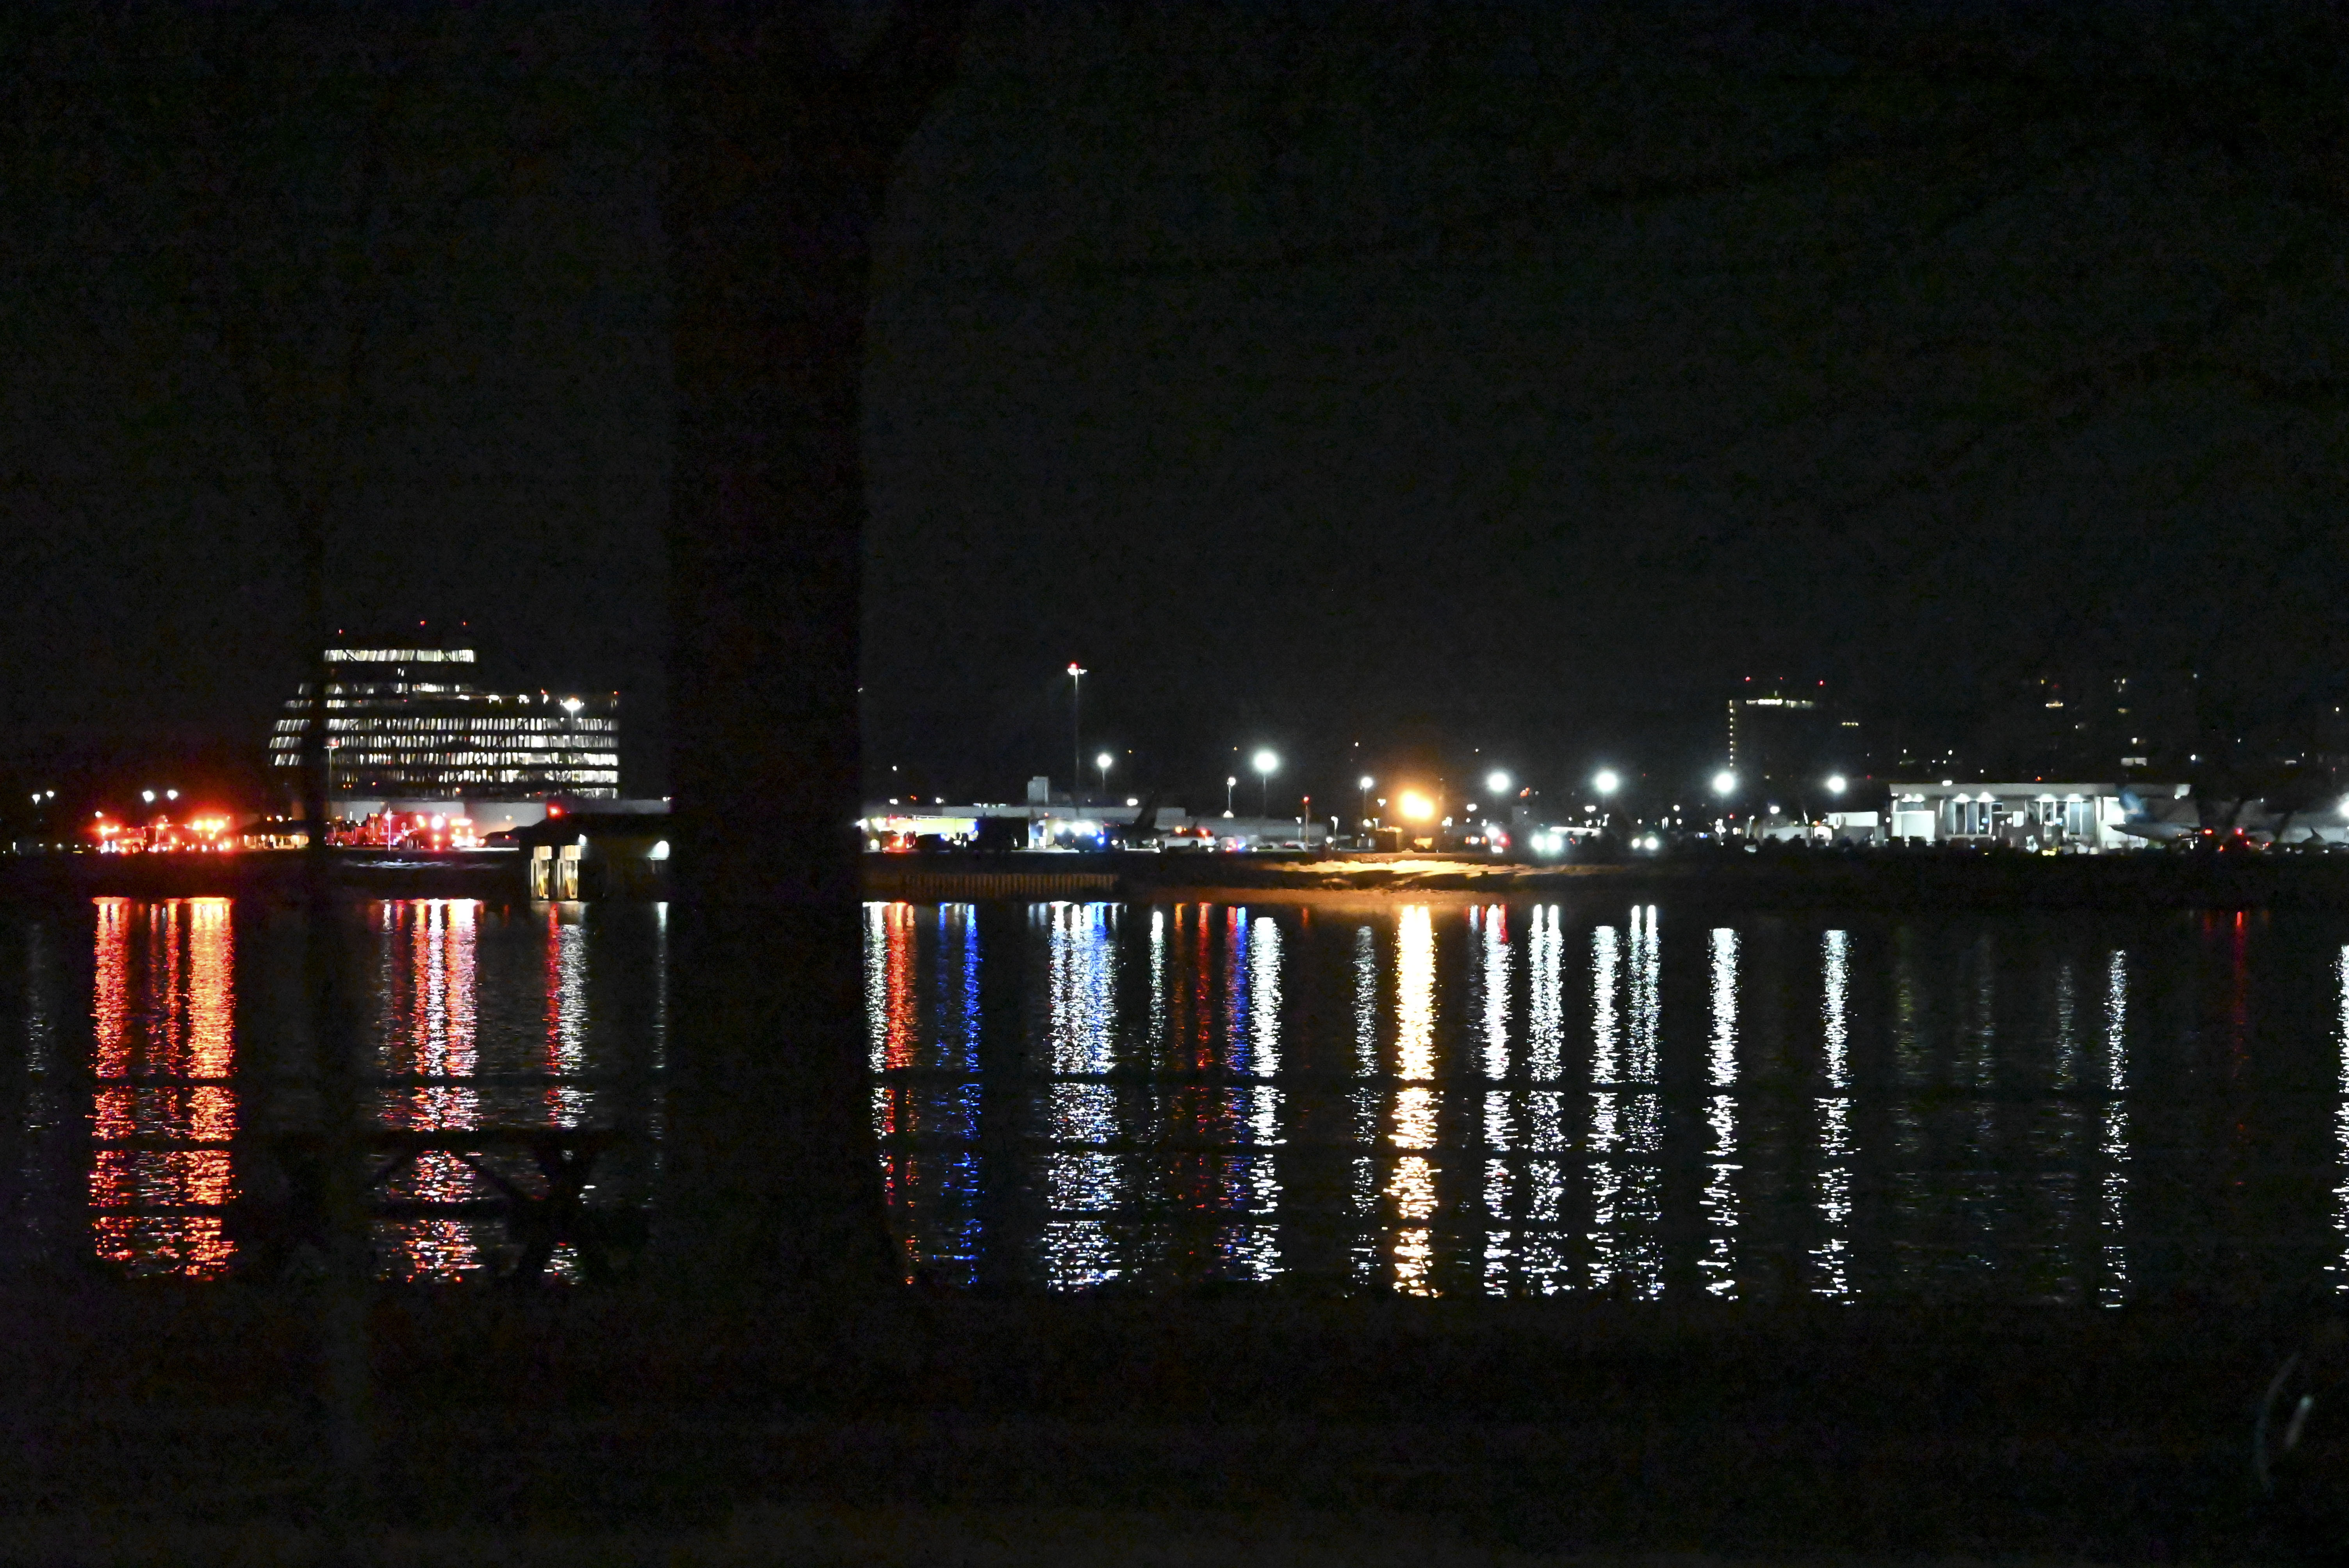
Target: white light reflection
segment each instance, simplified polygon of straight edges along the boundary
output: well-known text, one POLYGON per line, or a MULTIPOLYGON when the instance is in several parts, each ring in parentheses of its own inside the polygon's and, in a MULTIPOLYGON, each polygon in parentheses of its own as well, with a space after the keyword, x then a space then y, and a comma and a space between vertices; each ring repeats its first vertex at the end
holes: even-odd
POLYGON ((2336 960, 2337 1006, 2336 1044, 2340 1065, 2340 1088, 2344 1097, 2336 1110, 2336 1134, 2342 1168, 2342 1182, 2334 1189, 2336 1229, 2341 1238, 2343 1249, 2341 1260, 2334 1269, 2336 1291, 2349 1292, 2349 946, 2343 947, 2336 960))
POLYGON ((1711 932, 1711 995, 1713 1026, 1708 1071, 1708 1080, 1713 1087, 1728 1087, 1736 1081, 1739 938, 1736 930, 1718 927, 1711 932))
POLYGON ((1620 1080, 1620 1040, 1619 1010, 1619 934, 1615 927, 1602 925, 1593 929, 1591 954, 1591 987, 1593 1038, 1592 1083, 1610 1085, 1620 1080))
POLYGON ((1559 906, 1551 904, 1533 910, 1529 939, 1528 1071, 1537 1081, 1556 1080, 1563 1070, 1565 1025, 1563 999, 1565 955, 1559 906))
POLYGON ((1657 1228, 1661 1222, 1661 1169, 1655 1161, 1661 1150, 1661 1111, 1658 1094, 1593 1091, 1589 1146, 1591 1283, 1595 1289, 1643 1300, 1656 1299, 1662 1291, 1662 1262, 1657 1228))
POLYGON ((1707 1294, 1724 1299, 1734 1299, 1737 1295, 1735 1239, 1740 1219, 1736 1179, 1741 1167, 1737 1161, 1736 1109, 1734 1096, 1715 1094, 1706 1099, 1706 1121, 1713 1137, 1707 1150, 1707 1181, 1700 1195, 1700 1212, 1705 1231, 1704 1252, 1697 1265, 1707 1294))
POLYGON ((1812 1288, 1815 1295, 1833 1299, 1848 1299, 1856 1294, 1849 1281, 1852 1163, 1853 1149, 1850 1130, 1851 1101, 1847 1097, 1820 1098, 1820 1164, 1817 1205, 1823 1233, 1822 1240, 1812 1254, 1817 1270, 1812 1288))
POLYGON ((1118 1277, 1121 1272, 1108 1218, 1119 1206, 1129 1160, 1101 1148, 1119 1136, 1116 1089, 1097 1078, 1115 1066, 1118 959, 1112 907, 1099 903, 1053 903, 1049 910, 1047 962, 1047 1035, 1053 1081, 1045 1095, 1050 1145, 1040 1172, 1051 1217, 1044 1224, 1040 1250, 1048 1283, 1054 1289, 1082 1289, 1118 1277))
MULTIPOLYGON (((2129 1140, 2127 1045, 2127 962, 2125 952, 2115 951, 2108 963, 2104 1086, 2108 1097, 2104 1106, 2101 1150, 2104 1160, 2101 1213, 2103 1274, 2096 1295, 2100 1305, 2118 1306, 2126 1303, 2130 1284, 2125 1226, 2128 1186, 2129 1140)), ((2344 1029, 2349 1029, 2349 949, 2343 950, 2344 1029)), ((2344 1067, 2344 1084, 2349 1084, 2349 1067, 2344 1067)))
POLYGON ((1516 1238, 1509 1227, 1515 1173, 1506 1156, 1517 1140, 1510 1091, 1493 1088, 1485 1094, 1484 1133, 1488 1156, 1485 1161, 1484 1194, 1486 1221, 1484 1256, 1484 1289, 1490 1295, 1507 1295, 1510 1264, 1517 1249, 1516 1238))
POLYGON ((1482 923, 1483 949, 1482 980, 1484 1023, 1484 1075, 1494 1081, 1507 1078, 1509 1071, 1509 1014, 1512 998, 1512 953, 1509 945, 1506 906, 1495 905, 1486 911, 1482 923))
MULTIPOLYGON (((587 934, 581 908, 550 905, 549 992, 547 1003, 547 1069, 555 1079, 575 1078, 584 1067, 587 1016, 586 978, 587 934)), ((557 1081, 547 1088, 548 1110, 553 1126, 578 1128, 589 1109, 589 1093, 575 1083, 557 1081)))
MULTIPOLYGON (((1433 1088, 1435 1004, 1435 942, 1431 911, 1427 905, 1411 905, 1400 911, 1397 928, 1396 1077, 1401 1081, 1394 1095, 1389 1141, 1399 1150, 1420 1151, 1434 1147, 1439 1106, 1433 1088)), ((1395 1289, 1407 1295, 1434 1295, 1429 1274, 1433 1253, 1432 1230, 1426 1225, 1435 1210, 1435 1166, 1424 1152, 1408 1152, 1397 1160, 1384 1191, 1399 1223, 1392 1244, 1395 1289)))
MULTIPOLYGON (((890 919, 895 905, 876 902, 864 904, 864 961, 863 965, 868 1032, 868 1071, 877 1074, 884 1070, 889 1035, 887 990, 890 952, 890 919)), ((884 1091, 875 1088, 876 1103, 884 1091)))
MULTIPOLYGON (((1353 945, 1355 1041, 1358 1079, 1373 1079, 1379 1072, 1379 978, 1376 933, 1366 923, 1356 928, 1353 945)), ((1354 1281, 1367 1286, 1375 1283, 1379 1264, 1374 1215, 1378 1193, 1375 1160, 1367 1152, 1357 1152, 1351 1160, 1347 1193, 1352 1223, 1351 1264, 1354 1281)), ((1377 1139, 1381 1095, 1374 1082, 1358 1081, 1348 1092, 1352 1142, 1358 1150, 1367 1150, 1377 1139)))
POLYGON ((1148 1025, 1148 1038, 1154 1048, 1166 1040, 1167 1018, 1168 913, 1161 908, 1153 910, 1150 934, 1150 997, 1148 1025))
POLYGON ((1048 964, 1049 1039, 1053 1073, 1063 1075, 1097 1075, 1108 1071, 1113 1061, 1117 1017, 1115 980, 1117 961, 1110 905, 1096 903, 1060 903, 1051 907, 1048 964))
POLYGON ((1279 926, 1271 915, 1260 915, 1251 923, 1248 957, 1250 1060, 1247 1068, 1259 1078, 1272 1078, 1280 1071, 1282 944, 1279 926))
POLYGON ((1829 930, 1822 938, 1822 958, 1824 990, 1822 1008, 1824 1072, 1829 1087, 1841 1090, 1849 1087, 1848 1046, 1849 934, 1844 930, 1829 930))
POLYGON ((1635 1083, 1656 1083, 1659 1077, 1661 953, 1658 913, 1656 905, 1634 906, 1630 920, 1629 1047, 1627 1053, 1627 1078, 1635 1083))
MULTIPOLYGON (((1280 1189, 1275 1159, 1268 1150, 1280 1142, 1280 1091, 1269 1079, 1279 1071, 1281 935, 1277 920, 1234 906, 1226 916, 1224 1067, 1237 1079, 1219 1115, 1237 1150, 1221 1159, 1215 1202, 1221 1208, 1268 1218, 1278 1210, 1280 1189)), ((1217 1277, 1268 1281, 1278 1265, 1276 1233, 1269 1222, 1232 1221, 1217 1226, 1212 1248, 1217 1277)))

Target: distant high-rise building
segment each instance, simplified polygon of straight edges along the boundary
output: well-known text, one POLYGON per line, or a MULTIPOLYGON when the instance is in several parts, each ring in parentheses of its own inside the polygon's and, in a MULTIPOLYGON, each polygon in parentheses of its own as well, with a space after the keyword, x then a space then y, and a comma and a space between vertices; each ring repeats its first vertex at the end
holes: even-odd
MULTIPOLYGON (((379 647, 330 647, 324 655, 332 672, 326 689, 328 786, 336 799, 452 799, 477 797, 519 799, 548 797, 615 798, 619 790, 616 695, 593 696, 482 693, 465 678, 477 661, 472 648, 379 647)), ((272 769, 298 770, 313 687, 305 681, 274 725, 268 747, 272 769)), ((277 776, 298 780, 298 771, 277 776)))
POLYGON ((1865 771, 1868 759, 1857 720, 1830 707, 1823 686, 1806 686, 1785 682, 1766 683, 1749 678, 1727 702, 1726 739, 1730 769, 1754 784, 1771 783, 1804 788, 1837 772, 1857 774, 1865 771))

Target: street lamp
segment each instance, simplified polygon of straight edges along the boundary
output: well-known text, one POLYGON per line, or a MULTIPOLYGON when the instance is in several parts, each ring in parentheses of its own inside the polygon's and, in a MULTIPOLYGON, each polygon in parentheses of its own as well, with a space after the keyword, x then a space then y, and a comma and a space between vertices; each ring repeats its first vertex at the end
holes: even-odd
POLYGON ((1099 771, 1102 791, 1106 793, 1106 775, 1112 764, 1113 758, 1111 753, 1103 752, 1096 756, 1096 764, 1099 771))
POLYGON ((1368 822, 1368 792, 1374 785, 1373 777, 1364 774, 1358 780, 1361 799, 1360 820, 1365 827, 1368 822))
POLYGON ((1733 771, 1723 769, 1716 774, 1711 783, 1715 793, 1725 798, 1734 793, 1738 786, 1738 779, 1733 771))
POLYGON ((156 799, 156 793, 151 789, 142 790, 142 799, 144 802, 150 804, 156 799))
POLYGON ((1511 777, 1506 770, 1495 770, 1488 775, 1486 781, 1490 792, 1496 796, 1506 796, 1512 782, 1511 777))
POLYGON ((1620 785, 1619 774, 1610 769, 1602 769, 1593 776, 1592 782, 1594 789, 1602 796, 1610 796, 1620 785))
POLYGON ((1826 787, 1831 794, 1841 795, 1847 788, 1847 780, 1843 775, 1831 775, 1826 781, 1826 787))
POLYGON ((1072 756, 1071 784, 1071 806, 1077 805, 1077 796, 1081 789, 1081 682, 1087 670, 1072 660, 1065 669, 1071 681, 1071 736, 1072 756))
POLYGON ((1278 756, 1268 748, 1256 752, 1251 764, 1260 776, 1260 817, 1268 817, 1268 781, 1270 773, 1278 769, 1280 761, 1278 756))
POLYGON ((179 797, 179 792, 174 789, 170 789, 165 791, 167 799, 175 801, 179 797))
POLYGON ((1237 776, 1226 776, 1226 809, 1224 814, 1225 818, 1230 819, 1234 816, 1233 802, 1233 793, 1237 784, 1237 776))

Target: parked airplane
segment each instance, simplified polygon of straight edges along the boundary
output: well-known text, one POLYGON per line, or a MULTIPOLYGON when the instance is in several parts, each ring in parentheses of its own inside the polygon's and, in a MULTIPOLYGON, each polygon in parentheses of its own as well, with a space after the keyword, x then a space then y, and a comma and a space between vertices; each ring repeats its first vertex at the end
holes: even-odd
POLYGON ((2114 826, 2121 832, 2158 843, 2196 840, 2215 846, 2231 840, 2260 847, 2273 843, 2349 843, 2349 821, 2339 814, 2272 808, 2263 799, 2246 800, 2230 811, 2231 822, 2206 825, 2191 799, 2147 801, 2126 783, 2116 791, 2126 816, 2114 826))

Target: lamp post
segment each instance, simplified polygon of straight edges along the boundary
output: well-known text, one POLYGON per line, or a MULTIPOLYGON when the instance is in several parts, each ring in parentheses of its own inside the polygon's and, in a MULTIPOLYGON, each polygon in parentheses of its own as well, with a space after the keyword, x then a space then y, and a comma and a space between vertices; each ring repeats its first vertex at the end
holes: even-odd
POLYGON ((1601 821, 1602 828, 1611 826, 1611 798, 1621 783, 1619 776, 1613 769, 1603 768, 1592 776, 1592 787, 1607 804, 1601 821))
POLYGON ((1374 780, 1371 776, 1364 775, 1358 779, 1361 803, 1359 821, 1362 827, 1367 828, 1369 823, 1368 813, 1369 789, 1374 786, 1374 780))
POLYGON ((1081 789, 1081 679, 1088 671, 1072 660, 1066 671, 1071 681, 1071 735, 1072 755, 1071 785, 1071 806, 1075 807, 1081 789))
POLYGON ((1097 755, 1095 759, 1101 781, 1100 786, 1102 792, 1106 795, 1106 776, 1113 761, 1112 755, 1105 751, 1097 755))
POLYGON ((1268 782, 1270 773, 1278 769, 1279 763, 1278 756, 1268 748, 1256 752, 1251 763, 1260 776, 1260 818, 1268 818, 1268 782))
POLYGON ((1233 801, 1233 795, 1237 783, 1237 776, 1226 776, 1226 809, 1224 814, 1226 819, 1234 817, 1233 801))

